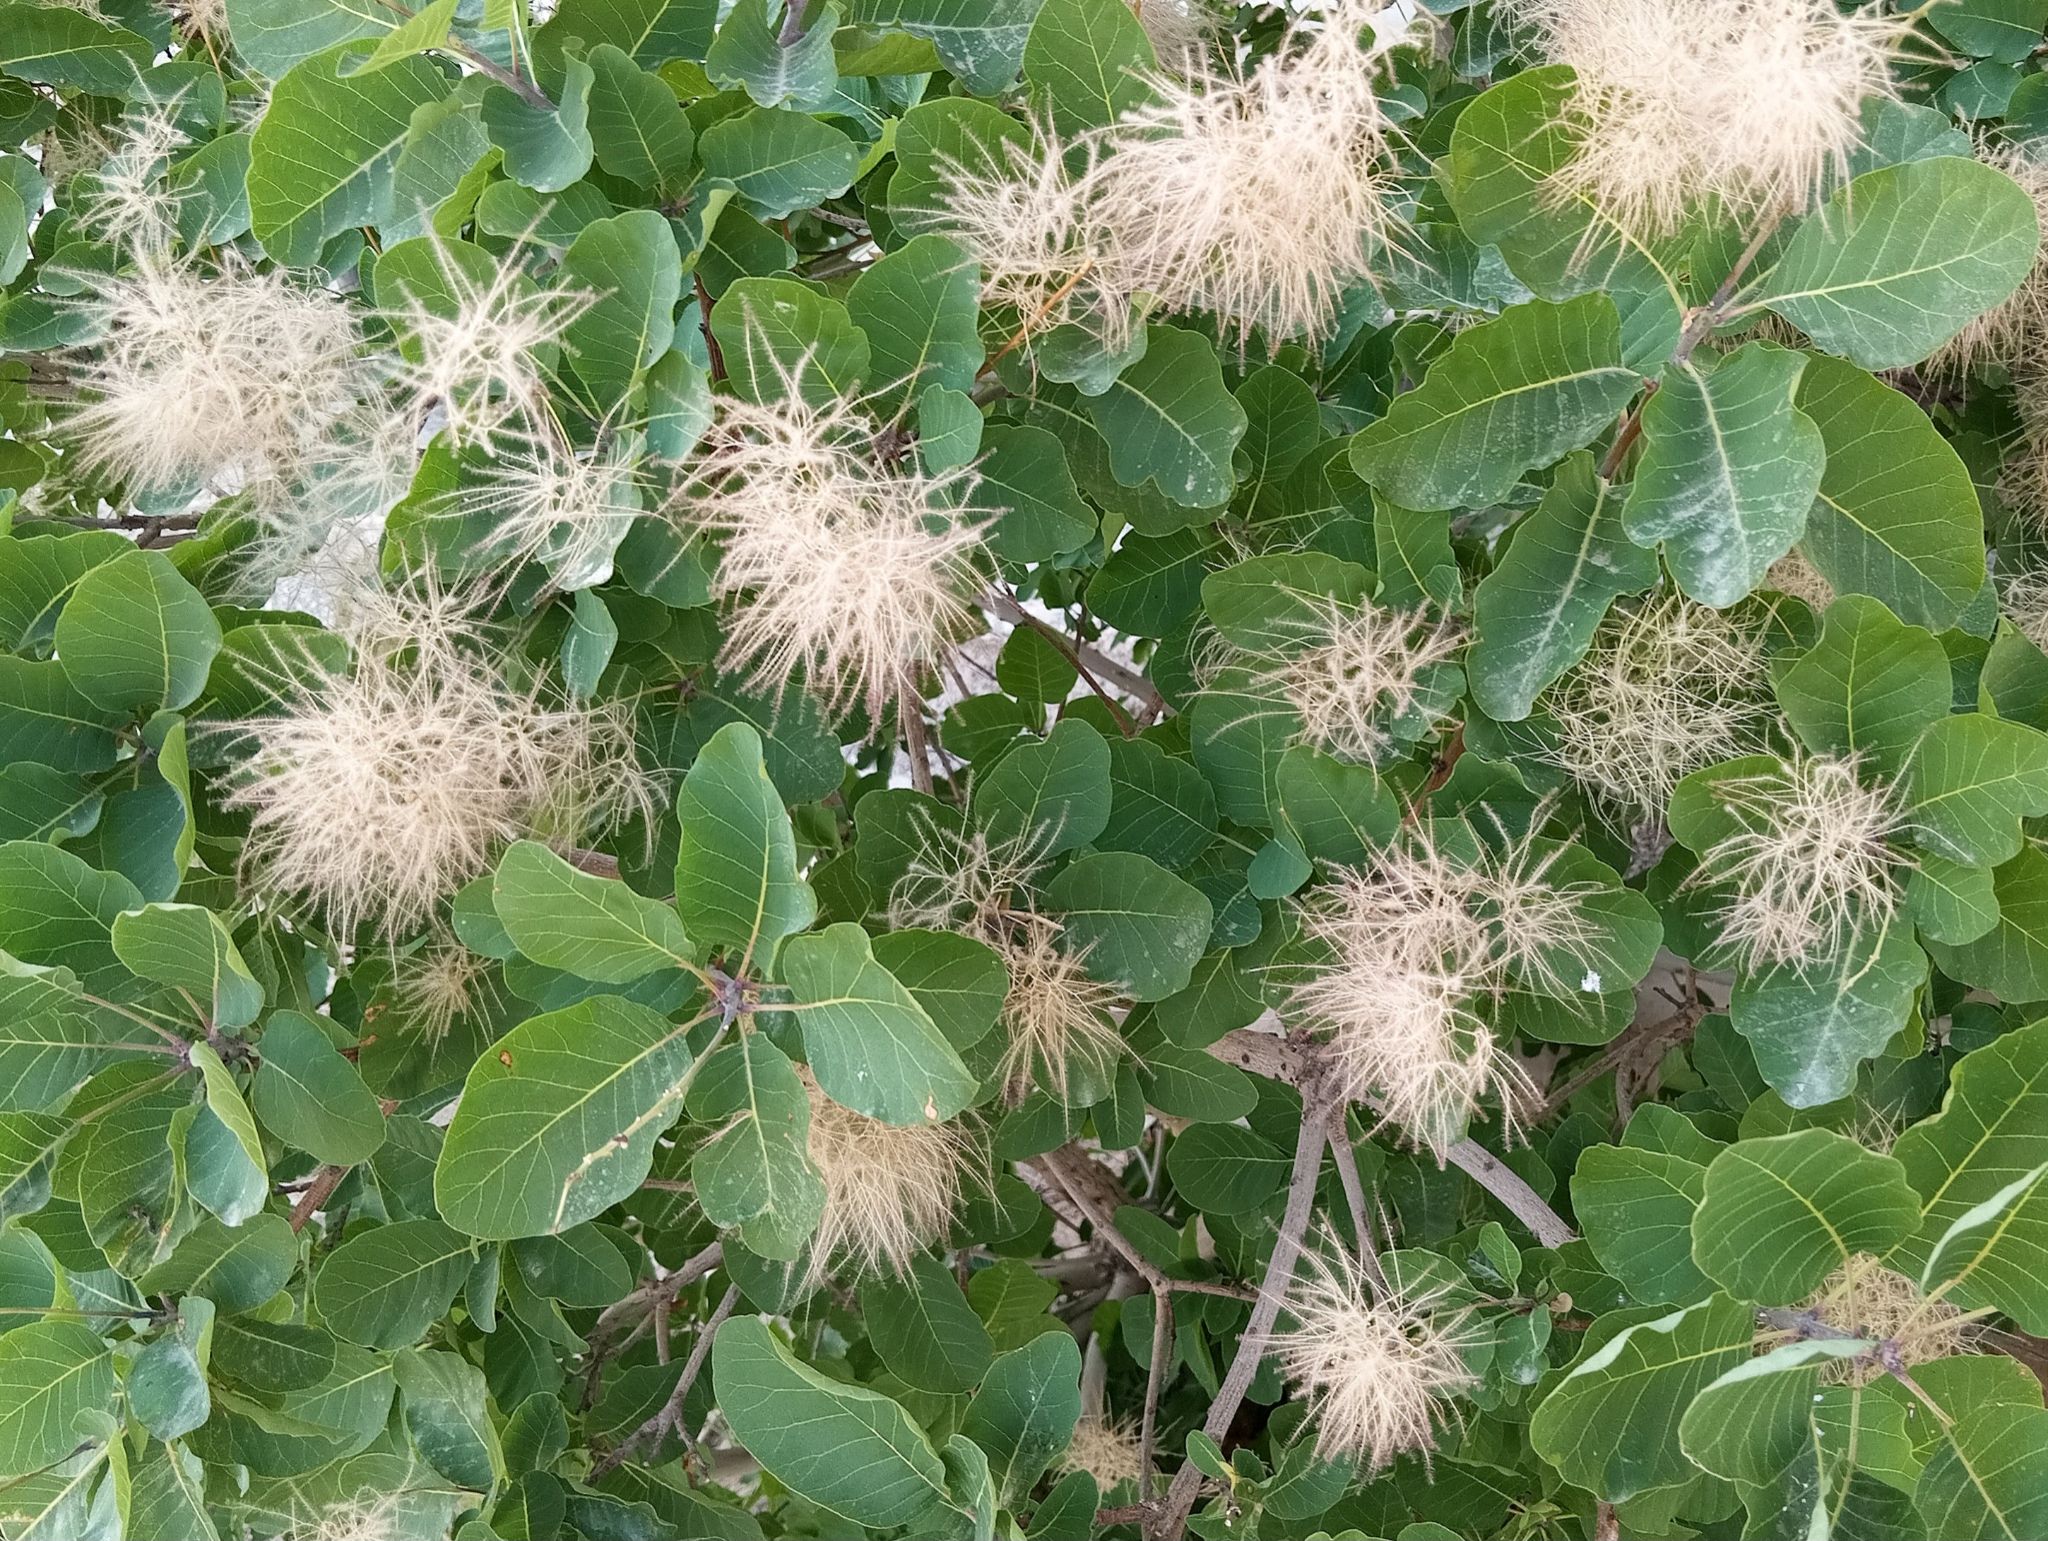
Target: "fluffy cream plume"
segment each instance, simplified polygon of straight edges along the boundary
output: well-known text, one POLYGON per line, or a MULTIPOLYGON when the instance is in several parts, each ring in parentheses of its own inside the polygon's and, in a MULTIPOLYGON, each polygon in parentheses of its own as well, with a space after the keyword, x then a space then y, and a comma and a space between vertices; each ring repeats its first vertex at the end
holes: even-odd
POLYGON ((441 936, 409 955, 393 960, 393 1001, 404 1026, 433 1044, 444 1039, 457 1021, 491 1004, 493 960, 470 952, 451 936, 441 936))
POLYGON ((189 35, 213 42, 227 42, 229 31, 226 0, 180 0, 167 7, 178 26, 189 35))
POLYGON ((1762 587, 1803 601, 1816 616, 1823 614, 1837 596, 1832 584, 1818 569, 1801 547, 1797 545, 1773 563, 1767 571, 1762 587))
POLYGON ((2048 567, 2038 566, 2024 568, 2009 575, 2002 575, 1999 581, 2002 613, 2018 630, 2038 647, 2048 651, 2048 567))
POLYGON ((1902 1369, 1971 1351, 1973 1317, 1942 1298, 1924 1296, 1912 1279, 1889 1268, 1867 1253, 1851 1255, 1800 1308, 1826 1326, 1870 1340, 1878 1348, 1867 1356, 1828 1362, 1823 1380, 1861 1384, 1885 1375, 1890 1364, 1902 1369))
POLYGON ((1008 982, 999 1021, 1007 1039, 1000 1072, 1010 1095, 1019 1099, 1034 1088, 1062 1097, 1075 1086, 1103 1083, 1127 1048, 1111 1012, 1124 992, 1089 975, 1085 957, 1061 947, 1061 923, 1033 909, 1029 886, 1045 863, 1055 830, 1032 830, 1013 840, 991 841, 985 833, 956 831, 928 818, 917 828, 911 858, 890 892, 888 912, 892 929, 916 927, 957 931, 988 944, 1003 960, 1008 982))
POLYGON ((1289 1010, 1299 1021, 1328 1035, 1330 1054, 1350 1097, 1375 1100, 1385 1119, 1441 1158, 1486 1098, 1497 1097, 1510 1124, 1531 1091, 1526 1075, 1482 1010, 1517 982, 1561 997, 1586 986, 1585 969, 1560 962, 1589 950, 1594 931, 1582 912, 1585 886, 1557 882, 1552 870, 1563 846, 1544 847, 1533 836, 1455 856, 1428 826, 1378 854, 1370 870, 1345 870, 1297 906, 1302 932, 1324 951, 1324 960, 1305 970, 1290 991, 1289 1010))
POLYGON ((1021 336, 1029 339, 1062 324, 1079 324, 1098 334, 1114 352, 1130 342, 1131 297, 1117 288, 1109 254, 1113 234, 1101 224, 1089 195, 1088 173, 1098 152, 1094 138, 1068 140, 1040 117, 1026 143, 1005 140, 999 153, 963 159, 947 156, 939 162, 943 194, 932 213, 981 270, 985 303, 1014 311, 1021 336))
POLYGON ((1145 32, 1162 67, 1171 68, 1206 49, 1221 33, 1228 19, 1218 0, 1127 0, 1145 32))
POLYGON ((1380 73, 1380 39, 1362 43, 1360 35, 1387 23, 1382 0, 1331 0, 1320 29, 1300 32, 1249 74, 1185 58, 1185 74, 1165 70, 1150 77, 1151 96, 1105 132, 1101 157, 1081 188, 1095 222, 1111 233, 1105 258, 1116 290, 1152 296, 1168 310, 1210 312, 1243 341, 1256 329, 1273 342, 1326 336, 1347 291, 1367 281, 1374 258, 1391 244, 1397 222, 1385 159, 1392 128, 1375 91, 1380 73))
POLYGON ((972 599, 987 513, 972 505, 979 478, 970 467, 929 474, 908 461, 877 458, 879 427, 859 405, 833 396, 814 402, 806 391, 808 365, 799 365, 768 403, 722 396, 696 478, 679 493, 676 508, 683 520, 722 538, 716 590, 731 605, 721 666, 743 672, 752 686, 778 692, 800 673, 813 693, 833 712, 860 703, 877 716, 977 622, 972 599))
POLYGON ((634 763, 629 717, 616 707, 550 703, 537 685, 509 684, 462 603, 442 594, 412 603, 394 601, 386 615, 358 613, 353 662, 335 669, 312 651, 281 675, 279 711, 240 722, 251 752, 228 802, 251 814, 243 866, 257 887, 310 903, 344 936, 372 922, 389 939, 412 934, 447 895, 488 869, 504 843, 525 836, 575 838, 590 826, 648 808, 648 785, 634 763))
POLYGON ((1034 916, 995 945, 1009 975, 1000 1020, 1008 1040, 1002 1063, 1003 1077, 1014 1098, 1035 1087, 1065 1101, 1078 1086, 1103 1086, 1127 1048, 1110 1011, 1125 993, 1090 976, 1084 959, 1059 946, 1060 927, 1045 917, 1034 916))
POLYGON ((299 479, 333 423, 354 406, 366 382, 357 325, 344 299, 330 292, 305 288, 280 271, 261 273, 235 266, 208 273, 196 263, 151 255, 126 273, 93 276, 79 309, 102 342, 82 361, 76 376, 84 400, 64 425, 85 463, 141 491, 201 488, 222 493, 246 486, 289 484, 299 479))
POLYGON ((1427 1455, 1435 1449, 1438 1429, 1456 1416, 1450 1399, 1478 1383, 1464 1356, 1479 1341, 1468 1309, 1448 1305, 1444 1286, 1409 1294, 1379 1292, 1356 1257, 1331 1237, 1323 1247, 1304 1251, 1285 1306, 1292 1325, 1273 1333, 1267 1345, 1288 1377, 1306 1395, 1317 1432, 1317 1453, 1327 1459, 1363 1459, 1375 1473, 1403 1454, 1427 1455))
POLYGON ((2020 427, 2001 464, 1997 485, 2000 498, 2037 536, 2048 535, 2048 359, 2015 369, 2012 376, 2012 396, 2020 427))
POLYGON ((579 450, 567 444, 558 426, 550 422, 514 434, 462 489, 447 498, 450 514, 485 528, 474 553, 500 566, 538 560, 547 564, 557 586, 565 591, 587 587, 610 578, 614 554, 644 508, 646 473, 638 455, 639 437, 606 432, 597 449, 579 450))
POLYGON ((1367 600, 1350 603, 1329 595, 1307 599, 1305 617, 1282 628, 1284 635, 1272 645, 1249 651, 1223 645, 1207 663, 1205 673, 1220 669, 1242 670, 1252 694, 1287 700, 1301 722, 1300 741, 1340 759, 1370 763, 1393 744, 1392 725, 1416 711, 1431 680, 1458 652, 1462 640, 1449 622, 1430 622, 1424 612, 1387 610, 1367 600))
POLYGON ((336 1502, 317 1509, 308 1508, 295 1499, 294 1505, 301 1513, 286 1534, 290 1541, 398 1541, 411 1532, 403 1494, 365 1494, 343 1502, 336 1502))
POLYGON ((1891 918, 1900 900, 1898 870, 1908 859, 1891 844, 1906 824, 1890 784, 1864 775, 1855 759, 1800 753, 1764 771, 1715 782, 1713 794, 1740 826, 1702 851, 1694 880, 1728 890, 1719 914, 1719 938, 1749 971, 1811 963, 1837 953, 1853 936, 1891 918))
POLYGON ((1897 94, 1894 72, 1919 13, 1888 11, 1878 2, 1846 10, 1834 0, 1513 0, 1512 12, 1534 30, 1542 55, 1575 70, 1579 87, 1567 121, 1578 148, 1552 182, 1558 197, 1585 196, 1630 230, 1649 237, 1671 233, 1694 211, 1713 202, 1746 215, 1770 218, 1807 209, 1846 171, 1850 154, 1862 143, 1862 108, 1869 98, 1897 94))
POLYGON ((1764 702, 1769 686, 1761 627, 1749 620, 1694 603, 1672 590, 1614 612, 1600 626, 1586 655, 1549 693, 1544 704, 1557 726, 1556 763, 1614 813, 1636 824, 1661 820, 1676 782, 1692 771, 1762 747, 1771 714, 1764 702))
POLYGON ((431 300, 406 292, 383 315, 402 341, 395 380, 415 408, 415 420, 438 406, 451 444, 459 447, 480 442, 504 426, 530 418, 541 409, 552 364, 566 328, 592 304, 593 296, 577 291, 539 287, 516 260, 520 246, 482 271, 435 238, 439 269, 447 289, 431 300))
POLYGON ((1061 1472, 1084 1472, 1094 1479, 1100 1491, 1106 1495, 1125 1483, 1136 1485, 1141 1477, 1140 1446, 1137 1430, 1126 1420, 1115 1420, 1099 1415, 1082 1416, 1075 1427, 1072 1438, 1060 1461, 1061 1472))
POLYGON ((146 260, 162 261, 174 242, 181 197, 161 184, 170 160, 191 141, 177 122, 183 92, 169 100, 134 111, 119 127, 80 204, 84 222, 110 244, 146 260))
POLYGON ((945 1238, 963 1186, 977 1177, 975 1144, 956 1121, 894 1127, 846 1108, 823 1094, 807 1067, 798 1067, 810 1100, 807 1156, 823 1178, 826 1196, 819 1225, 812 1241, 811 1277, 820 1279, 835 1260, 858 1274, 905 1273, 914 1257, 945 1238))
MULTIPOLYGON (((2037 252, 2035 264, 2012 295, 1990 310, 1972 318, 1957 335, 1934 354, 1925 367, 1962 375, 1984 362, 2012 365, 2037 363, 2048 351, 2048 253, 2037 252)), ((2010 176, 2030 196, 2043 227, 2048 229, 2048 159, 2029 145, 2003 142, 1978 146, 1977 158, 2010 176)))

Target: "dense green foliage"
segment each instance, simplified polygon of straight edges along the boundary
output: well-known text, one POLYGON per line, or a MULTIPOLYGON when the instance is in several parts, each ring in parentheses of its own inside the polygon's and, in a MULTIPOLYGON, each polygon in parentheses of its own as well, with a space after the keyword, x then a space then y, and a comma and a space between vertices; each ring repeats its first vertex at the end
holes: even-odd
POLYGON ((1000 265, 975 190, 1044 172, 1056 203, 1148 144, 1114 136, 1191 71, 1213 96, 1305 45, 1281 6, 1223 8, 1176 65, 1151 0, 563 0, 536 26, 524 0, 12 1, 0 17, 0 913, 0 1537, 74 1540, 857 1537, 1896 1538, 2048 1538, 2048 855, 2048 578, 2047 318, 2030 147, 2048 157, 2041 0, 1938 5, 1809 209, 1705 204, 1648 231, 1563 181, 1592 110, 1505 4, 1431 0, 1372 44, 1375 126, 1326 171, 1359 211, 1302 291, 1243 292, 1314 220, 1175 258, 1159 229, 1038 223, 1042 269, 1000 265))

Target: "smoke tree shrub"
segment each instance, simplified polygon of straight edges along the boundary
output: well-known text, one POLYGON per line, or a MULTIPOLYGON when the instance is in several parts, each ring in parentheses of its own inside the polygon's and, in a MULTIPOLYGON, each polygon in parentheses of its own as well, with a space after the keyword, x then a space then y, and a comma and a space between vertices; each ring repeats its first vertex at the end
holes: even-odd
POLYGON ((766 1538, 1997 1538, 2048 1537, 2048 856, 2048 90, 2038 4, 1813 0, 714 0, 6 0, 0 15, 0 1255, 0 1537, 348 1541, 766 1538))

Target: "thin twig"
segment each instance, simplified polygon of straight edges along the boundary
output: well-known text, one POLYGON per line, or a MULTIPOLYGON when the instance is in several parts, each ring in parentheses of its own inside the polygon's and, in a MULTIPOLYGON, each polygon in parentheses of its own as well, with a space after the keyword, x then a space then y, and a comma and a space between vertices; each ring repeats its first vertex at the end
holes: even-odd
POLYGON ((330 1165, 321 1167, 294 1205, 289 1217, 289 1227, 295 1233, 301 1231, 314 1215, 323 1208, 352 1168, 348 1166, 330 1165))
POLYGON ((923 703, 907 678, 899 682, 898 712, 913 789, 925 795, 932 796, 934 788, 929 745, 923 715, 923 703))
MULTIPOLYGON (((1326 1138, 1326 1109, 1306 1104, 1282 1220, 1255 1306, 1239 1338, 1237 1351, 1202 1428, 1205 1433, 1219 1443, 1227 1435, 1254 1377, 1286 1296, 1311 1214, 1326 1138)), ((1190 1460, 1178 1469, 1161 1508, 1146 1528, 1153 1541, 1178 1541, 1202 1484, 1200 1469, 1190 1460)))
POLYGON ((672 1430, 680 1433, 683 1406, 702 1368, 718 1330, 731 1313, 740 1297, 737 1284, 728 1287, 717 1307, 699 1329, 697 1338, 675 1387, 660 1409, 617 1446, 598 1461, 592 1469, 592 1482, 598 1480, 643 1448, 658 1448, 663 1437, 672 1430))
POLYGON ((988 609, 1009 622, 1029 626, 1047 639, 1088 679, 1099 695, 1103 692, 1094 677, 1105 680, 1136 701, 1154 718, 1168 710, 1166 700, 1147 678, 1085 643, 1078 642, 1027 609, 1011 595, 992 591, 983 602, 988 609))
POLYGON ((1381 1267, 1377 1242, 1346 1119, 1342 1115, 1332 1117, 1329 1127, 1329 1143, 1353 1223, 1360 1261, 1375 1285, 1382 1291, 1388 1290, 1388 1282, 1381 1267))
POLYGON ((1155 1452, 1159 1406, 1168 1360, 1173 1348, 1173 1318, 1174 1304, 1172 1296, 1155 1292, 1152 1296, 1154 1317, 1151 1352, 1141 1424, 1139 1454, 1139 1492, 1141 1501, 1150 1502, 1153 1497, 1155 1452))

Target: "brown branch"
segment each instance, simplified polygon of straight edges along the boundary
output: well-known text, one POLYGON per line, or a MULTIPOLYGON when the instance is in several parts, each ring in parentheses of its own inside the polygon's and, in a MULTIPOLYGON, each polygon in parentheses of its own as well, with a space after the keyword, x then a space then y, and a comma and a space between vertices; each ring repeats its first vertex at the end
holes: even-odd
MULTIPOLYGON (((1554 1249, 1578 1238, 1575 1231, 1526 1182, 1478 1142, 1468 1138, 1453 1144, 1444 1154, 1444 1161, 1468 1174, 1523 1223, 1542 1246, 1554 1249)), ((1327 1073, 1316 1045, 1255 1026, 1234 1031, 1210 1046, 1210 1054, 1251 1073, 1295 1085, 1309 1099, 1325 1095, 1327 1073)), ((1384 1111, 1374 1098, 1364 1098, 1361 1103, 1377 1112, 1384 1111)), ((1270 1012, 1261 1022, 1279 1026, 1279 1019, 1270 1012)))
MULTIPOLYGON (((1285 1299, 1311 1215, 1326 1139, 1327 1108, 1306 1102, 1282 1221, 1259 1295, 1240 1337, 1236 1353, 1202 1429, 1219 1443, 1227 1435, 1255 1375, 1285 1299)), ((1193 1462, 1185 1460, 1176 1473, 1162 1505, 1145 1527, 1150 1541, 1178 1541, 1200 1490, 1201 1472, 1193 1462)))
POLYGON ((927 796, 933 795, 934 787, 930 751, 923 714, 923 703, 907 678, 898 682, 898 713, 913 789, 927 796))
POLYGON ((1329 1144, 1353 1223, 1359 1258, 1374 1284, 1383 1291, 1389 1287, 1379 1260, 1379 1251, 1346 1119, 1341 1111, 1329 1121, 1329 1144))
POLYGON ((646 1420, 623 1441, 595 1464, 592 1470, 593 1483, 631 1457, 634 1452, 643 1448, 658 1448, 663 1437, 671 1431, 680 1432, 684 1404, 702 1368, 718 1330, 734 1309, 739 1297, 739 1286, 730 1285, 711 1315, 702 1325, 675 1388, 655 1415, 646 1420))
POLYGON ((349 1166, 326 1165, 320 1168, 294 1205, 289 1217, 289 1227, 294 1233, 301 1232, 314 1215, 322 1209, 351 1170, 349 1166))
POLYGON ((1152 716, 1162 715, 1169 707, 1155 685, 1141 674, 1119 663, 1088 644, 1075 641, 1031 612, 1012 596, 992 591, 983 601, 985 606, 1004 620, 1031 627, 1053 644, 1084 676, 1105 680, 1138 702, 1152 716))

